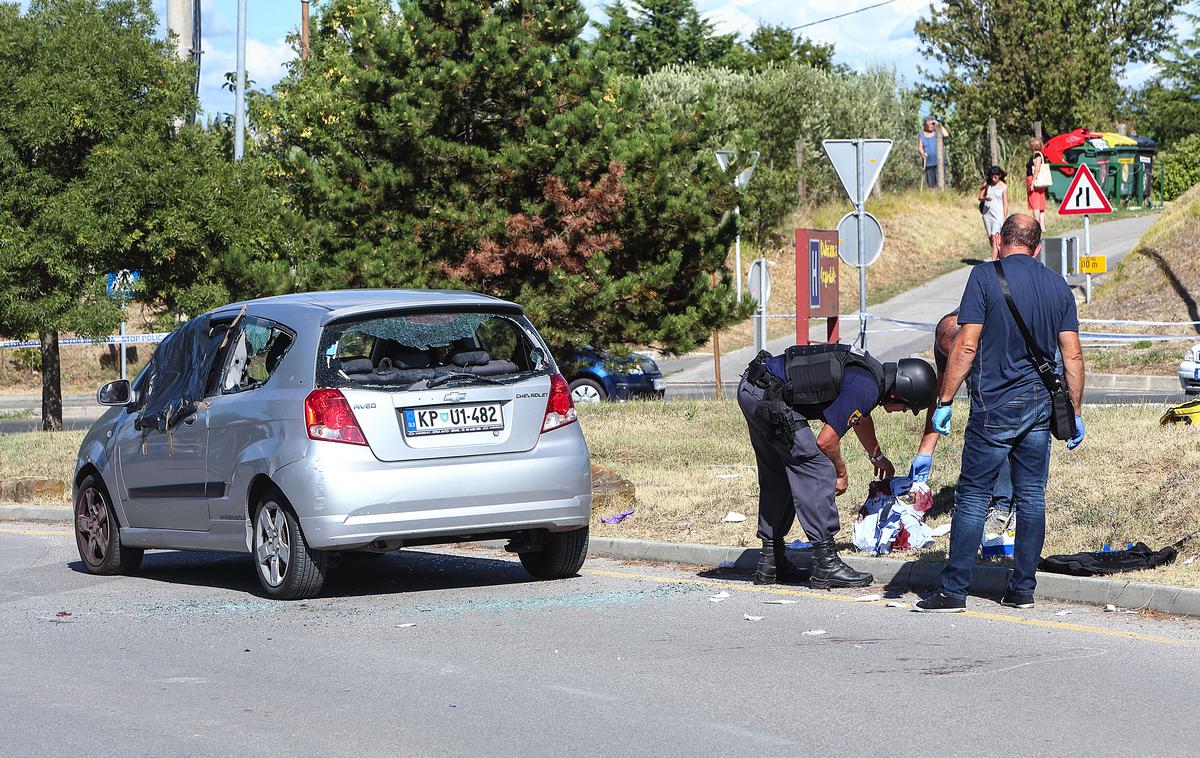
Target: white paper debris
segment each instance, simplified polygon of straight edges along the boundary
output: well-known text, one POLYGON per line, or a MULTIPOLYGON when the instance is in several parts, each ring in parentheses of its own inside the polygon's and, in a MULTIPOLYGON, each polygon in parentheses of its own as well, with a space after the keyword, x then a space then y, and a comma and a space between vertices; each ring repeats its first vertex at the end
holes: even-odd
POLYGON ((765 600, 764 603, 767 604, 775 604, 782 605, 795 604, 799 602, 799 601, 791 599, 773 599, 769 600, 765 600))
POLYGON ((723 591, 715 595, 708 598, 709 602, 718 603, 732 596, 728 591, 723 591))
POLYGON ((1192 563, 1196 560, 1196 556, 1192 556, 1185 559, 1182 563, 1182 565, 1189 565, 1192 563))
POLYGON ((906 607, 905 603, 895 602, 888 602, 885 607, 892 608, 899 608, 906 607))
POLYGON ((943 524, 933 528, 931 532, 933 537, 939 537, 947 535, 951 530, 951 525, 947 523, 948 524, 943 524))
POLYGON ((809 630, 802 633, 805 636, 816 636, 825 635, 827 632, 823 629, 816 629, 812 630, 809 630))
POLYGON ((753 616, 748 614, 744 614, 744 620, 752 622, 756 622, 761 620, 764 618, 761 616, 753 616))
POLYGON ((853 598, 854 602, 871 602, 881 600, 883 599, 882 595, 878 594, 869 594, 860 596, 853 598))
POLYGON ((408 622, 410 623, 405 623, 397 625, 397 628, 406 628, 415 627, 417 623, 413 622, 408 622))
POLYGON ((1054 614, 1056 616, 1064 616, 1069 615, 1073 613, 1073 611, 1069 610, 1061 610, 1054 614))
POLYGON ((724 518, 723 521, 727 523, 737 523, 744 522, 747 517, 743 514, 731 511, 729 511, 724 518))
POLYGON ((742 474, 718 474, 715 478, 722 479, 729 479, 742 478, 742 474))
POLYGON ((1119 610, 1115 605, 1111 604, 1106 604, 1104 608, 1105 612, 1116 612, 1119 610))

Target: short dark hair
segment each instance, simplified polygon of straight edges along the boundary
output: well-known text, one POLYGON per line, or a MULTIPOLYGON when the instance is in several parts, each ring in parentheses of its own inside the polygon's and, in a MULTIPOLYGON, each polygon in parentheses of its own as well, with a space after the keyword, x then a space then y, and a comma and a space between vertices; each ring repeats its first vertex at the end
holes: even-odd
POLYGON ((1026 214, 1017 213, 1009 216, 1005 221, 1000 231, 1001 243, 1005 245, 1015 245, 1025 247, 1031 252, 1037 249, 1041 241, 1041 228, 1036 219, 1026 214))

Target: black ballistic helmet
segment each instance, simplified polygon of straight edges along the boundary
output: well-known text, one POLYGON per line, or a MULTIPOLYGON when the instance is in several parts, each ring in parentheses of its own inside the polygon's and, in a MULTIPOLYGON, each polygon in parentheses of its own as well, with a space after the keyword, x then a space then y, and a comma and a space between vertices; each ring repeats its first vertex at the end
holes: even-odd
POLYGON ((922 410, 927 409, 934 399, 937 391, 937 381, 935 371, 926 360, 916 358, 903 358, 896 365, 896 372, 893 386, 892 397, 903 404, 916 415, 922 410))

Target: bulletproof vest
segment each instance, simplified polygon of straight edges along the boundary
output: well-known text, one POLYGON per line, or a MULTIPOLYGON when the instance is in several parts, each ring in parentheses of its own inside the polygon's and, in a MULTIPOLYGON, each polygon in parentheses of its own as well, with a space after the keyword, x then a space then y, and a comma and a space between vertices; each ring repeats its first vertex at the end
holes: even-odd
MULTIPOLYGON (((889 380, 882 365, 866 352, 855 350, 849 345, 837 343, 819 343, 807 345, 797 345, 787 348, 784 353, 787 384, 782 398, 806 418, 817 418, 837 397, 840 391, 845 370, 851 367, 861 368, 871 373, 879 385, 879 397, 883 397, 889 380)), ((889 379, 894 382, 894 375, 889 379)))

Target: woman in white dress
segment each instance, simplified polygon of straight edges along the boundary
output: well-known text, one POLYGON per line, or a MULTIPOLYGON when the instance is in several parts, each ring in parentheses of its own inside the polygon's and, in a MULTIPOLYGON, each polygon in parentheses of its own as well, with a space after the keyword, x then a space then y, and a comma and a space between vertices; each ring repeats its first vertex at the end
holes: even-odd
POLYGON ((998 166, 993 165, 988 168, 985 174, 985 181, 981 188, 978 196, 984 225, 991 247, 993 260, 999 259, 1000 229, 1008 215, 1008 203, 1006 179, 1006 172, 998 166))

